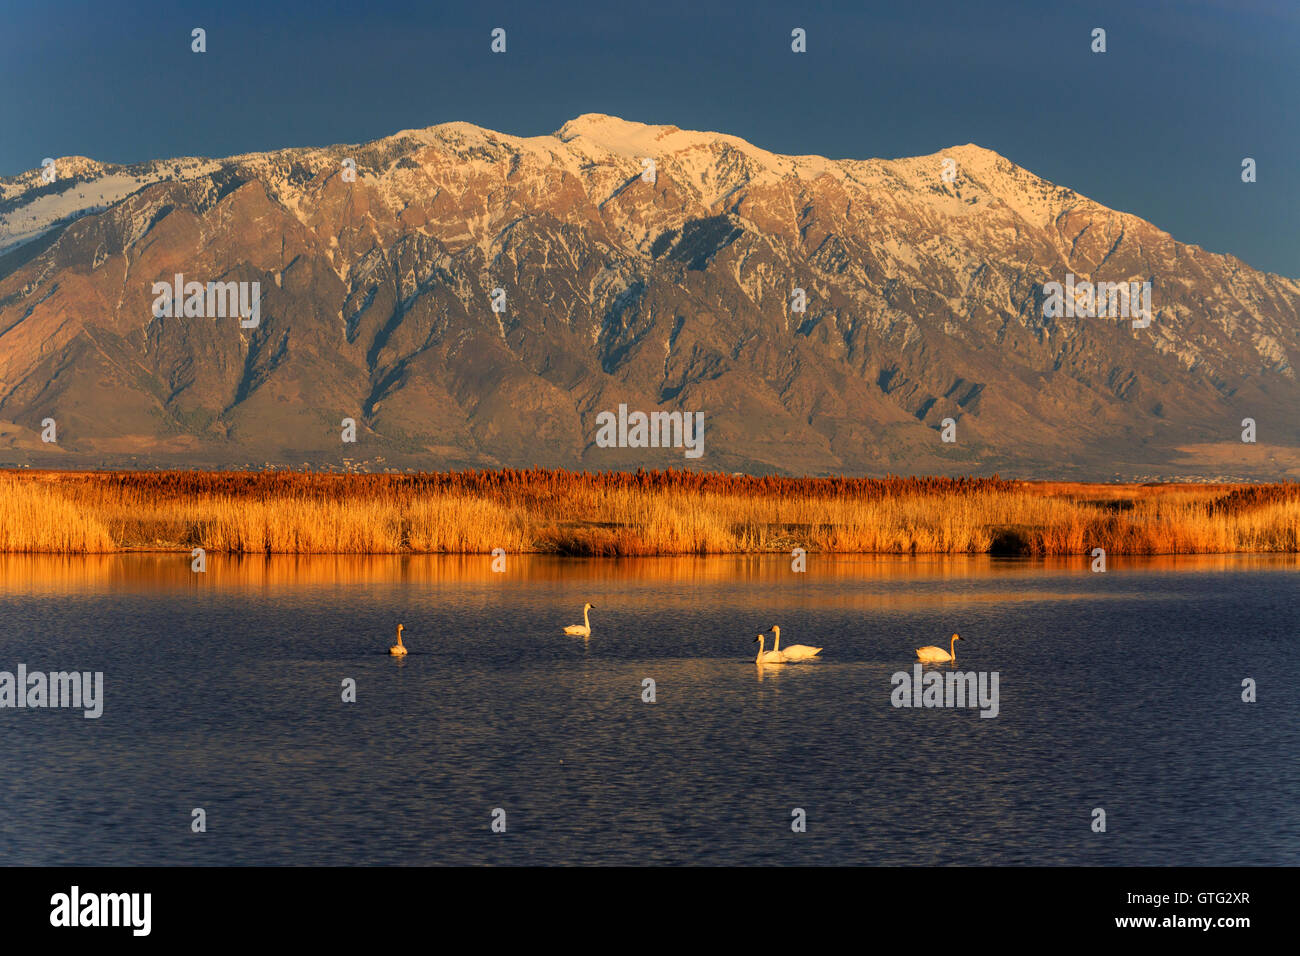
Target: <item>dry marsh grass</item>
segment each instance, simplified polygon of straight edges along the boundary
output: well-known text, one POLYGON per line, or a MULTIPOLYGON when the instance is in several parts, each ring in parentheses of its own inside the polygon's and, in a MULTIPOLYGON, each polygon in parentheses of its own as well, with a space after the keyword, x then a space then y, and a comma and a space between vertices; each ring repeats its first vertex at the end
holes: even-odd
POLYGON ((337 553, 341 554, 530 552, 614 556, 788 551, 799 546, 811 551, 871 553, 992 553, 1050 555, 1086 554, 1098 546, 1113 554, 1177 554, 1300 551, 1300 485, 1101 485, 1015 482, 991 478, 794 479, 683 472, 588 473, 509 469, 408 475, 333 475, 286 472, 0 472, 0 551, 89 553, 125 550, 186 550, 196 547, 227 553, 337 553))

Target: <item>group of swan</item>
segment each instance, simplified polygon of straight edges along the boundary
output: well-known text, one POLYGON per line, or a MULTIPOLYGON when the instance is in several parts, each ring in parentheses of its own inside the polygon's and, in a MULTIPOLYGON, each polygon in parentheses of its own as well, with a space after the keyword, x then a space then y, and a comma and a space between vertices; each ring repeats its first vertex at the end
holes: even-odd
MULTIPOLYGON (((754 640, 761 645, 756 660, 757 664, 777 664, 810 659, 816 656, 823 648, 804 645, 789 645, 783 653, 780 648, 780 628, 774 624, 771 628, 775 637, 774 648, 770 651, 765 651, 765 634, 759 634, 754 640)), ((961 639, 959 635, 954 633, 951 638, 949 652, 935 646, 926 646, 916 650, 918 658, 922 662, 932 663, 955 662, 955 642, 961 639)))
MULTIPOLYGON (((594 604, 586 603, 583 609, 584 623, 580 625, 571 625, 564 628, 564 634, 569 635, 587 637, 591 636, 591 629, 588 611, 595 608, 594 604)), ((408 655, 408 649, 403 645, 402 632, 405 625, 399 624, 397 628, 397 643, 389 648, 389 656, 402 657, 408 655)))
POLYGON ((800 644, 786 646, 785 652, 780 650, 780 630, 779 626, 774 625, 770 628, 774 633, 774 649, 770 651, 765 651, 765 634, 759 634, 754 641, 760 644, 760 649, 756 660, 757 664, 777 664, 812 659, 824 649, 800 644))
MULTIPOLYGON (((754 640, 761 645, 756 659, 757 664, 778 664, 812 659, 824 649, 801 644, 789 645, 783 652, 780 648, 780 627, 773 624, 770 628, 774 635, 774 648, 770 651, 765 650, 765 633, 760 633, 754 640)), ((954 633, 951 638, 949 651, 944 651, 941 647, 927 646, 917 649, 916 653, 920 661, 930 663, 955 662, 955 642, 961 639, 959 635, 954 633)), ((583 609, 584 622, 580 625, 571 625, 564 628, 565 635, 589 637, 591 633, 589 612, 595 606, 586 602, 583 609)), ((389 649, 390 656, 402 657, 408 654, 401 637, 404 626, 400 623, 397 627, 397 643, 389 649)))
MULTIPOLYGON (((774 624, 771 628, 775 636, 774 648, 770 651, 765 651, 765 634, 759 634, 754 640, 761 645, 756 660, 757 664, 777 664, 810 659, 816 656, 823 648, 804 645, 789 645, 783 653, 780 648, 780 628, 774 624)), ((954 633, 951 638, 949 652, 935 646, 926 646, 916 650, 919 661, 929 663, 955 662, 955 642, 961 639, 959 635, 954 633)))

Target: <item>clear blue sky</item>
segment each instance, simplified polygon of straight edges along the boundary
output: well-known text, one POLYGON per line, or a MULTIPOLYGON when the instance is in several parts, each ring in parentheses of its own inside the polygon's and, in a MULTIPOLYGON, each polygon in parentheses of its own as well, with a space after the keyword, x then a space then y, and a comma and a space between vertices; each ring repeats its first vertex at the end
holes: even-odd
POLYGON ((285 2, 129 0, 119 4, 0 0, 0 175, 36 167, 43 157, 79 154, 116 163, 181 155, 219 156, 278 147, 367 141, 398 130, 458 119, 524 136, 549 132, 581 112, 605 112, 640 121, 731 132, 774 151, 860 158, 924 154, 967 141, 980 144, 1061 185, 1150 220, 1180 239, 1292 277, 1300 275, 1300 8, 1298 0, 1203 0, 1060 3, 896 0, 816 3, 538 0, 534 2, 285 2), (491 55, 489 32, 498 25, 508 31, 508 53, 491 55), (1259 182, 1243 185, 1239 165, 1246 155, 1257 159, 1259 182), (790 53, 790 29, 808 30, 808 54, 790 53), (208 53, 190 53, 190 29, 207 29, 208 53), (1107 29, 1107 54, 1089 52, 1093 27, 1107 29))

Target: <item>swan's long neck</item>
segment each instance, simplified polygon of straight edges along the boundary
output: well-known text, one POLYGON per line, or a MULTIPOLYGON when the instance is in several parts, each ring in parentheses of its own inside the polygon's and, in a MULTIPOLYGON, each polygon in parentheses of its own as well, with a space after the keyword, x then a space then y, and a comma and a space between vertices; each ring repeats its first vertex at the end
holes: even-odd
POLYGON ((779 651, 780 631, 778 626, 773 626, 774 636, 774 651, 779 651))
POLYGON ((584 624, 589 630, 590 626, 589 621, 588 608, 584 607, 584 624))
POLYGON ((764 648, 765 644, 764 640, 762 636, 759 636, 760 649, 756 658, 756 662, 761 662, 764 654, 764 648))
POLYGON ((958 638, 955 636, 950 639, 950 658, 955 662, 955 640, 958 638))
POLYGON ((402 630, 400 627, 397 631, 397 646, 403 646, 402 639, 402 630))

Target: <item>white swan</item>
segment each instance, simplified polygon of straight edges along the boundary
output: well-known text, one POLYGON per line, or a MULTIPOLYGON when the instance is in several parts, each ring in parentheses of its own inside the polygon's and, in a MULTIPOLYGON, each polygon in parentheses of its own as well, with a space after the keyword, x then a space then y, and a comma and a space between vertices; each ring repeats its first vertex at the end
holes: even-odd
POLYGON ((587 603, 583 607, 584 623, 581 625, 571 625, 564 628, 564 633, 567 635, 589 637, 591 633, 588 611, 594 609, 594 605, 587 603))
POLYGON ((784 654, 776 650, 764 652, 765 634, 759 634, 754 641, 760 644, 760 649, 756 658, 757 665, 770 664, 778 664, 787 662, 787 658, 784 654))
POLYGON ((770 627, 775 636, 774 652, 783 653, 787 662, 811 659, 821 652, 824 648, 798 644, 789 646, 782 652, 780 646, 780 627, 774 625, 770 627))
POLYGON ((958 634, 953 634, 950 643, 950 651, 944 652, 941 647, 931 646, 923 647, 915 650, 920 661, 927 662, 955 662, 955 641, 961 639, 958 634))
POLYGON ((402 637, 402 633, 404 625, 400 624, 397 627, 397 644, 389 648, 389 652, 390 656, 394 656, 401 657, 407 655, 408 651, 403 644, 402 637))

